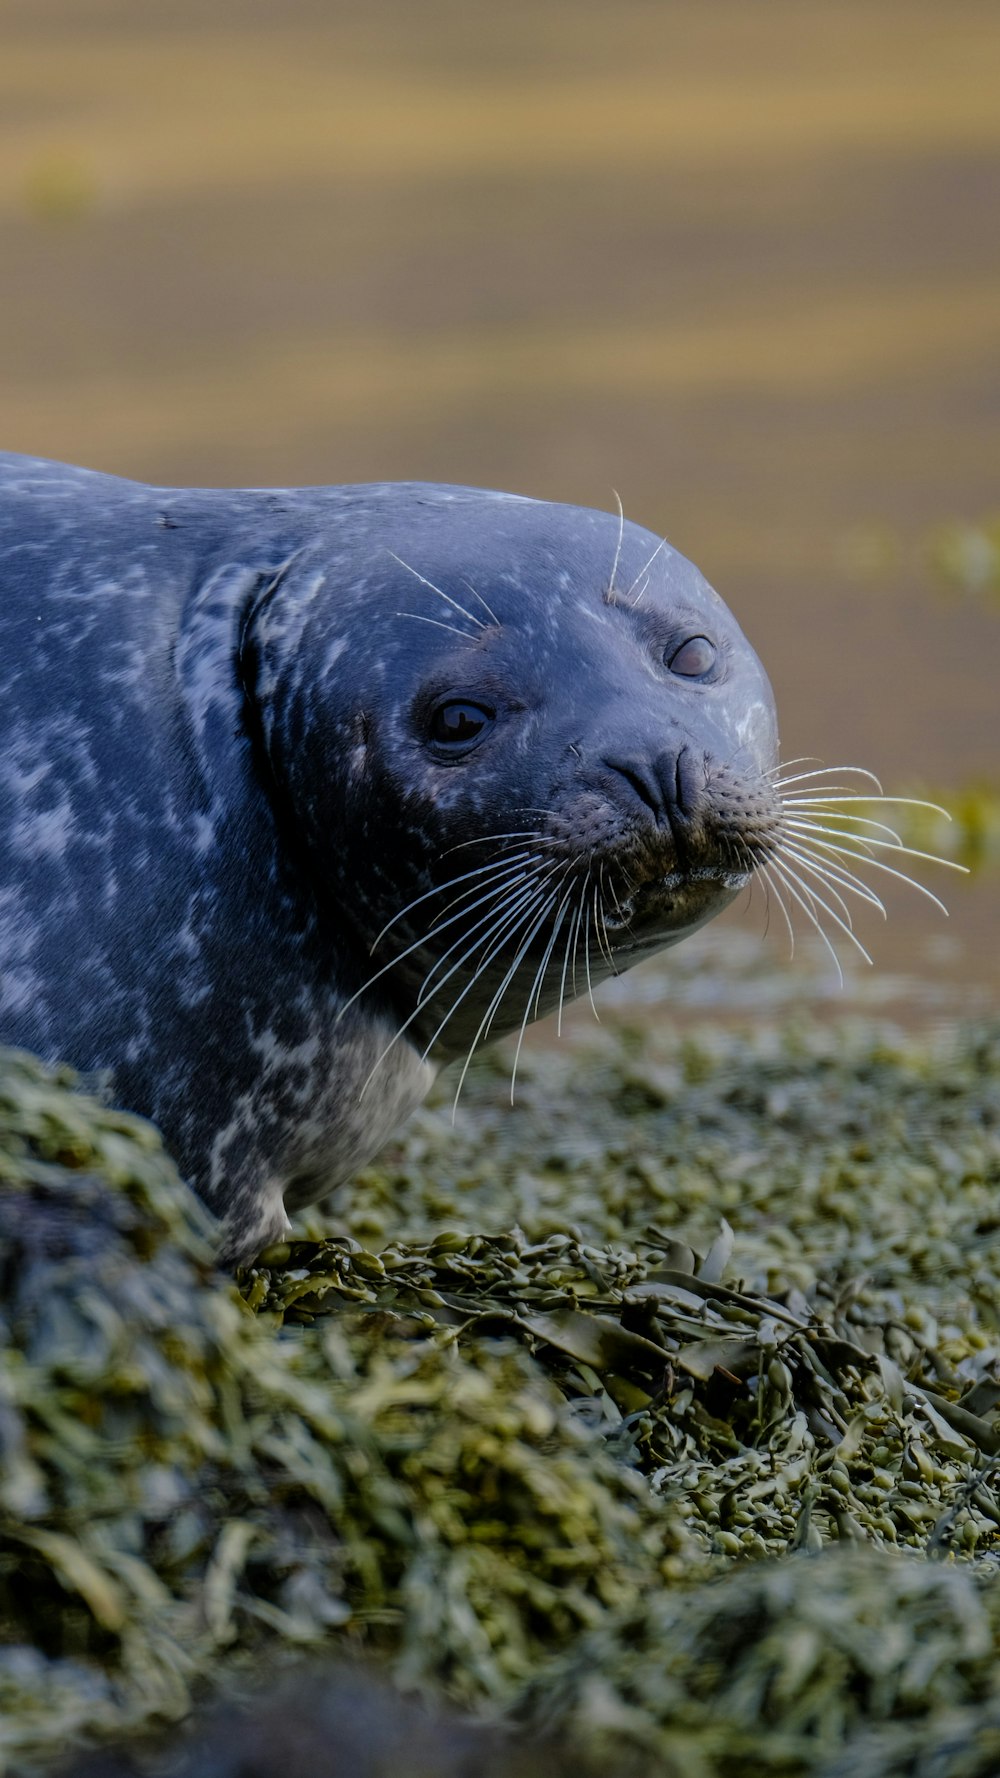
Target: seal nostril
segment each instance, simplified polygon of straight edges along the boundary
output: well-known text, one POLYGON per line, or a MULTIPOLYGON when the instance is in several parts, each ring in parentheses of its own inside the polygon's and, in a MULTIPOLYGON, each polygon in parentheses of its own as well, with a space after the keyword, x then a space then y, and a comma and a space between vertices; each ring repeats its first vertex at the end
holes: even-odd
POLYGON ((671 786, 670 805, 681 822, 690 825, 700 822, 705 817, 708 767, 705 757, 685 743, 674 756, 668 753, 654 764, 659 779, 671 786))
POLYGON ((635 793, 651 812, 658 824, 664 819, 665 812, 658 786, 653 775, 634 764, 613 762, 613 768, 621 774, 631 786, 635 793))
POLYGON ((674 771, 674 804, 680 814, 685 815, 689 813, 686 803, 683 763, 687 749, 682 747, 677 756, 674 771))
POLYGON ((664 752, 650 760, 607 757, 604 763, 626 780, 635 794, 650 812, 657 826, 675 831, 692 818, 696 793, 686 758, 689 750, 684 746, 678 753, 664 752))

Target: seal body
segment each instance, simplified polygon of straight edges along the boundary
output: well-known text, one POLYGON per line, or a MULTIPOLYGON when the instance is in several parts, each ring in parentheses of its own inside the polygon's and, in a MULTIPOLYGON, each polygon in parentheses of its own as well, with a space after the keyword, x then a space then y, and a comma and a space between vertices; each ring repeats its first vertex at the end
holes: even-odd
POLYGON ((776 721, 767 677, 725 606, 692 565, 649 533, 608 514, 471 489, 412 484, 265 491, 156 489, 41 460, 0 457, 0 1038, 98 1076, 119 1101, 156 1121, 186 1176, 225 1224, 228 1256, 245 1258, 287 1226, 286 1212, 347 1180, 424 1095, 436 1069, 694 930, 735 896, 768 848, 775 820, 776 721))

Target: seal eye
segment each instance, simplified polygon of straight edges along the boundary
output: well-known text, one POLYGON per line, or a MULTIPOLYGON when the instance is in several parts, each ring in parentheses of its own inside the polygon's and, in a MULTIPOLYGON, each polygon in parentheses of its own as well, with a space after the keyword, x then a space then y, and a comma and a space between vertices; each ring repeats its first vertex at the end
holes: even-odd
POLYGON ((431 739, 447 747, 464 747, 479 737, 493 720, 496 713, 485 707, 465 701, 453 700, 439 705, 432 713, 429 726, 431 739))
POLYGON ((716 660, 716 648, 708 638, 703 636, 695 636, 685 641, 666 661, 670 671, 681 676, 696 678, 704 677, 711 669, 716 660))

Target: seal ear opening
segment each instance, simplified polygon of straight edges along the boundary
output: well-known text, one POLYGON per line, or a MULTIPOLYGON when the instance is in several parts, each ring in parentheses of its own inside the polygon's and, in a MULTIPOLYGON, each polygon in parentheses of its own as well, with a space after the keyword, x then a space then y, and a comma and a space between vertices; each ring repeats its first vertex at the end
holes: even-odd
POLYGON ((236 647, 235 670, 240 696, 240 716, 244 737, 249 743, 254 774, 263 789, 283 841, 294 857, 303 857, 303 832, 298 814, 282 778, 275 755, 276 728, 280 727, 272 701, 277 684, 266 654, 262 623, 285 583, 289 573, 304 551, 296 551, 274 571, 259 572, 244 599, 236 647))
POLYGON ((270 767, 262 714, 257 695, 262 664, 262 653, 255 626, 259 617, 276 593, 281 583, 283 571, 270 575, 259 574, 245 601, 239 627, 235 666, 241 697, 241 713, 245 731, 251 743, 256 763, 270 767))
POLYGON ((247 692, 250 679, 255 686, 260 663, 259 640, 255 633, 255 626, 281 587, 289 571, 304 552, 300 550, 295 552, 275 570, 257 574, 245 599, 239 625, 236 655, 237 671, 243 691, 247 692))

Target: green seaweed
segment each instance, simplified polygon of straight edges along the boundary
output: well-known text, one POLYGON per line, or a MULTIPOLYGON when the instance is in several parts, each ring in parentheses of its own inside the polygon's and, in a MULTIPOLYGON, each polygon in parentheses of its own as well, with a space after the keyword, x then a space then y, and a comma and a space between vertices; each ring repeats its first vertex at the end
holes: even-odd
POLYGON ((824 1778, 992 1778, 1000 1762, 1000 1692, 996 1661, 1000 1643, 1000 1594, 968 1569, 862 1551, 792 1557, 737 1570, 713 1585, 662 1592, 611 1630, 591 1633, 533 1689, 533 1721, 566 1723, 579 1747, 613 1769, 624 1745, 643 1750, 646 1766, 671 1778, 777 1778, 806 1773, 824 1778))
POLYGON ((913 1037, 862 1022, 829 1026, 801 1017, 786 1025, 679 1032, 618 1023, 558 1054, 526 1050, 511 1117, 504 1051, 473 1068, 455 1129, 445 1105, 429 1106, 343 1202, 232 1281, 213 1270, 205 1220, 147 1126, 98 1105, 23 1056, 0 1055, 0 1340, 0 1753, 11 1771, 34 1769, 78 1736, 109 1736, 182 1716, 199 1692, 297 1649, 367 1651, 390 1665, 398 1683, 564 1735, 603 1771, 844 1773, 863 1744, 865 1772, 987 1772, 997 1733, 1000 1338, 1000 1025, 913 1037))
POLYGON ((226 1278, 212 1272, 197 1208, 148 1129, 72 1094, 25 1058, 6 1056, 0 1095, 3 1400, 0 1431, 0 1747, 10 1760, 61 1749, 75 1732, 133 1727, 185 1712, 202 1673, 226 1651, 246 1657, 270 1643, 315 1647, 345 1625, 352 1644, 395 1650, 403 1677, 433 1679, 459 1698, 505 1700, 545 1654, 653 1584, 674 1538, 669 1513, 570 1411, 524 1349, 483 1336, 458 1345, 408 1317, 337 1316, 313 1339, 279 1337, 271 1319, 252 1317, 226 1278))

